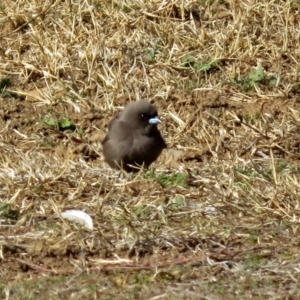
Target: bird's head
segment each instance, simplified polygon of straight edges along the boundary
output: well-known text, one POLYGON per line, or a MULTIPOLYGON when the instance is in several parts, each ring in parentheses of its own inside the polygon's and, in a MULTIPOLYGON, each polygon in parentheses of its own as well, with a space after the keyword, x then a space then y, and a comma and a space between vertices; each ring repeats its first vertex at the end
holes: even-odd
POLYGON ((144 131, 148 133, 155 128, 156 128, 157 124, 161 123, 161 121, 158 116, 155 106, 148 102, 144 101, 136 101, 138 102, 133 102, 127 105, 125 109, 122 112, 119 119, 128 123, 133 127, 138 130, 146 130, 144 131))

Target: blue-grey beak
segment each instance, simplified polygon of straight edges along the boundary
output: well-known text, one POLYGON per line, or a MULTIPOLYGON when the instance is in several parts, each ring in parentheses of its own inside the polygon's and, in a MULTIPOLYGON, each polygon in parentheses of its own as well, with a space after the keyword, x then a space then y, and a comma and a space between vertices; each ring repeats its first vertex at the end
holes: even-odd
POLYGON ((157 124, 162 122, 157 116, 156 117, 149 119, 149 124, 157 124))

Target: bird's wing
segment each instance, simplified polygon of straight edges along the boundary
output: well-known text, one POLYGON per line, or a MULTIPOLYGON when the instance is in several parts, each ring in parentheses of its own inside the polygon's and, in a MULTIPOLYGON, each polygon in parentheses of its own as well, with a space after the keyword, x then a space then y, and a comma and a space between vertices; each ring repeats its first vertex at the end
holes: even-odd
POLYGON ((116 119, 113 119, 109 125, 109 130, 108 135, 109 139, 111 139, 120 143, 122 143, 126 140, 127 143, 132 143, 133 138, 134 134, 134 130, 127 122, 121 121, 115 118, 116 119))
POLYGON ((134 129, 127 123, 114 118, 109 125, 109 129, 108 133, 102 143, 103 145, 106 144, 110 150, 111 156, 115 157, 122 158, 131 154, 133 144, 134 140, 134 129))
POLYGON ((113 124, 119 121, 118 117, 120 116, 118 116, 114 117, 109 123, 108 126, 108 130, 110 130, 112 128, 113 124))
POLYGON ((122 164, 126 165, 131 156, 134 137, 134 132, 130 126, 125 122, 121 121, 115 118, 110 124, 110 128, 108 133, 102 143, 103 145, 103 150, 106 160, 111 166, 116 168, 122 164))
POLYGON ((111 131, 114 126, 114 124, 118 123, 118 117, 113 118, 109 123, 108 126, 108 132, 102 142, 102 144, 103 144, 109 140, 110 139, 111 131))

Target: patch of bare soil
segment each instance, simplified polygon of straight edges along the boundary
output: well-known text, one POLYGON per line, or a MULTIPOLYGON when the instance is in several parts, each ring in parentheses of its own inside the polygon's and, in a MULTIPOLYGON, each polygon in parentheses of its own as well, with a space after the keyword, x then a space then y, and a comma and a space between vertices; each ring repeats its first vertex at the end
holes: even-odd
POLYGON ((0 247, 0 294, 3 299, 227 299, 299 299, 299 164, 300 128, 299 67, 299 8, 294 2, 254 1, 193 1, 149 2, 107 1, 95 2, 27 1, 19 0, 13 3, 5 0, 0 6, 0 247), (109 122, 128 102, 144 99, 156 104, 163 122, 159 127, 169 147, 149 169, 133 174, 126 174, 110 169, 103 159, 101 144, 109 122), (85 211, 93 219, 93 231, 62 218, 62 212, 70 209, 85 211))

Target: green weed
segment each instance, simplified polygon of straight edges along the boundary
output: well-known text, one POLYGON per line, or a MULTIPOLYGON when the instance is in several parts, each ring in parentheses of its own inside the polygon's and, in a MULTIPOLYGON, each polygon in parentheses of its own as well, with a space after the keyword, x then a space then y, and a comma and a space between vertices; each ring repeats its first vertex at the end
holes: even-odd
POLYGON ((150 178, 155 180, 164 186, 168 187, 171 186, 183 186, 183 187, 187 186, 187 178, 186 174, 182 173, 172 174, 161 173, 159 174, 155 174, 154 171, 150 171, 145 174, 146 178, 150 178))
MULTIPOLYGON (((3 98, 18 98, 19 96, 15 93, 5 90, 13 84, 9 78, 4 78, 0 80, 0 93, 1 93, 3 98)), ((1 12, 1 8, 0 10, 1 12)))
POLYGON ((214 59, 208 61, 202 62, 197 62, 196 58, 193 56, 187 56, 183 58, 182 62, 182 66, 184 67, 188 67, 196 71, 200 71, 206 73, 210 72, 214 70, 218 69, 218 60, 214 59))
POLYGON ((19 219, 20 213, 18 210, 14 209, 11 208, 10 204, 3 202, 4 203, 0 203, 0 217, 5 219, 14 220, 16 220, 15 221, 19 219))
POLYGON ((44 124, 45 124, 51 127, 54 127, 60 130, 61 131, 65 131, 67 130, 74 131, 76 130, 76 126, 74 125, 73 121, 68 118, 64 118, 59 120, 57 120, 54 118, 46 118, 43 120, 44 124))

